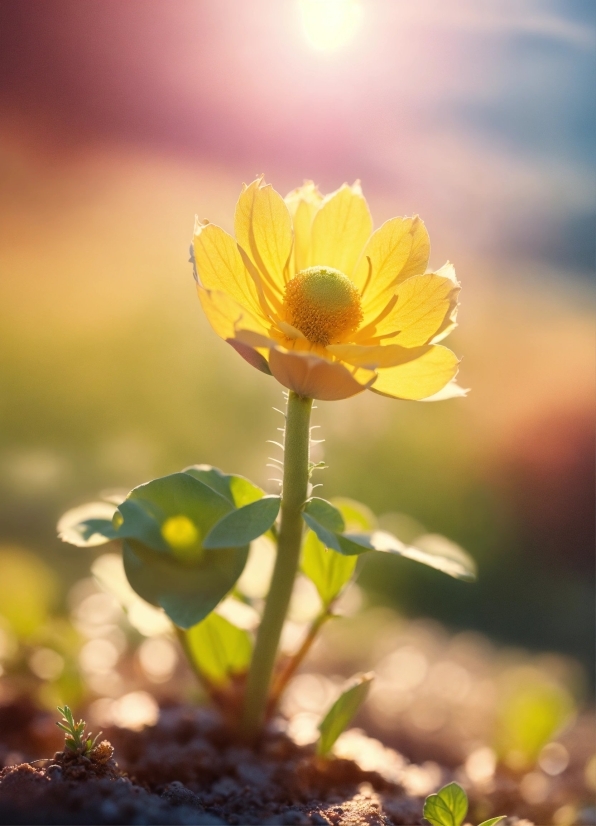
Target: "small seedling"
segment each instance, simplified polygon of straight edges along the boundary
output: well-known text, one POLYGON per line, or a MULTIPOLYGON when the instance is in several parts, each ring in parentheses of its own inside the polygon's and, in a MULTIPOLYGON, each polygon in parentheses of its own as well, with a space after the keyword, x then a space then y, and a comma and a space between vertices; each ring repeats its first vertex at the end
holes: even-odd
POLYGON ((317 755, 324 756, 328 754, 339 737, 353 718, 368 694, 374 674, 366 673, 355 677, 331 707, 319 725, 320 736, 317 746, 317 755))
POLYGON ((102 732, 100 731, 94 738, 91 733, 87 734, 85 730, 86 726, 86 722, 82 719, 75 723, 72 712, 68 705, 57 709, 63 716, 62 721, 55 723, 65 734, 65 748, 76 754, 88 757, 95 747, 102 732))
MULTIPOLYGON (((385 397, 411 401, 437 401, 467 394, 455 382, 459 361, 441 342, 456 325, 459 285, 452 264, 429 272, 430 238, 420 218, 393 218, 373 233, 371 216, 359 184, 345 185, 325 198, 310 181, 283 198, 260 178, 242 189, 235 213, 235 238, 210 222, 197 222, 190 256, 200 302, 213 330, 253 367, 276 380, 288 390, 282 441, 273 443, 284 456, 270 459, 282 474, 280 495, 268 495, 246 478, 200 464, 138 486, 118 506, 101 501, 69 511, 58 523, 60 538, 79 547, 94 547, 113 540, 121 543, 124 569, 131 587, 142 599, 163 610, 176 626, 193 666, 214 702, 228 706, 232 696, 235 718, 247 740, 255 740, 274 711, 280 696, 325 622, 334 615, 334 606, 344 588, 355 578, 358 558, 382 553, 417 561, 465 582, 475 579, 475 563, 458 545, 428 533, 408 545, 377 526, 367 506, 343 498, 330 501, 313 495, 312 475, 325 465, 310 458, 312 401, 335 402, 369 390, 385 397), (278 555, 256 636, 235 627, 217 615, 220 603, 234 590, 247 562, 250 543, 264 535, 275 543, 278 555), (280 641, 298 570, 312 581, 321 599, 321 611, 313 621, 298 652, 289 658, 280 650, 280 641)), ((366 680, 343 696, 322 723, 319 753, 327 753, 367 691, 366 680)))
MULTIPOLYGON (((468 810, 468 799, 466 793, 460 785, 453 782, 440 789, 438 793, 430 795, 426 798, 423 810, 423 816, 433 826, 462 826, 468 810)), ((498 816, 482 822, 479 826, 495 826, 507 816, 498 816)))

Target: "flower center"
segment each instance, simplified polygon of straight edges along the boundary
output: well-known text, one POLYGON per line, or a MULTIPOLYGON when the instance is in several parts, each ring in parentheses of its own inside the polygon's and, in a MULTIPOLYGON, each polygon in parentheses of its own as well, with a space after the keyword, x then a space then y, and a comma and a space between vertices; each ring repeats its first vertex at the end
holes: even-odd
POLYGON ((303 270, 287 283, 285 293, 284 304, 287 311, 289 323, 300 331, 310 342, 326 346, 346 334, 356 331, 363 318, 359 293, 348 277, 338 270, 329 267, 317 266, 303 270))

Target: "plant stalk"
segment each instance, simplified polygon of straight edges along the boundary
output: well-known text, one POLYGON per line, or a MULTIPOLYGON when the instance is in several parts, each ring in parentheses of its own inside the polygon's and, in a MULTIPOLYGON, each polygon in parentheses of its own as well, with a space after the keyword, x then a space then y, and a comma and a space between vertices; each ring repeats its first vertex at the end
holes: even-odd
POLYGON ((273 684, 271 692, 271 701, 268 711, 270 715, 274 712, 278 702, 286 687, 309 652, 321 628, 333 615, 329 608, 325 608, 313 621, 298 651, 289 659, 284 668, 277 676, 273 684))
POLYGON ((245 706, 243 720, 243 731, 246 738, 252 740, 258 736, 266 715, 269 691, 282 629, 288 609, 299 561, 303 530, 302 509, 306 500, 309 475, 310 418, 313 400, 301 397, 291 390, 288 397, 284 445, 284 457, 281 516, 277 546, 277 557, 261 623, 258 632, 247 682, 245 706))

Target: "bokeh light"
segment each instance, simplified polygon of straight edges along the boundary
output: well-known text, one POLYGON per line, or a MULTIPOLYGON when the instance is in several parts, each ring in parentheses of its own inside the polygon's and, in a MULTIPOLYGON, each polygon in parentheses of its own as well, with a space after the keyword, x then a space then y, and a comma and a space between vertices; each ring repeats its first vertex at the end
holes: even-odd
POLYGON ((300 4, 304 29, 308 41, 315 49, 323 51, 333 51, 342 47, 349 43, 356 34, 363 14, 363 8, 360 0, 300 0, 300 4))

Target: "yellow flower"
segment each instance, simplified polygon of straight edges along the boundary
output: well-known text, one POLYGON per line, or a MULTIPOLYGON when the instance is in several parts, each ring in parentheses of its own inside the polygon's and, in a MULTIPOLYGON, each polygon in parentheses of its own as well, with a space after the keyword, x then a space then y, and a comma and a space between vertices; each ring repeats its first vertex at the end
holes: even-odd
POLYGON ((235 238, 210 222, 196 222, 193 246, 195 270, 201 304, 214 330, 256 368, 272 375, 284 386, 305 397, 327 400, 347 398, 366 389, 395 398, 415 400, 447 398, 465 393, 454 382, 459 362, 453 352, 438 343, 455 327, 459 285, 449 262, 436 272, 426 272, 430 249, 429 236, 420 218, 392 218, 373 233, 369 209, 358 182, 324 197, 311 181, 294 190, 284 199, 260 177, 242 189, 235 212, 235 238))

